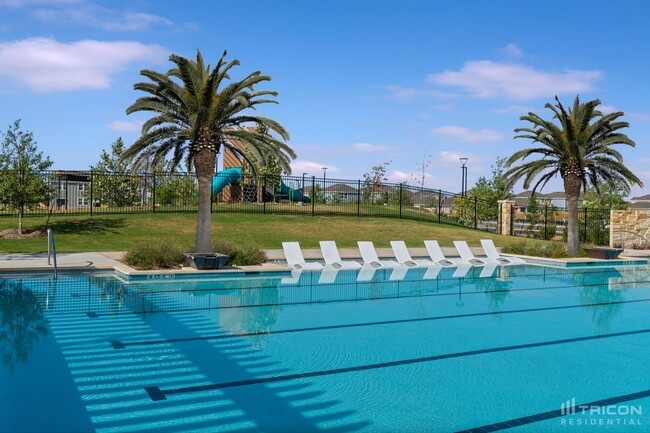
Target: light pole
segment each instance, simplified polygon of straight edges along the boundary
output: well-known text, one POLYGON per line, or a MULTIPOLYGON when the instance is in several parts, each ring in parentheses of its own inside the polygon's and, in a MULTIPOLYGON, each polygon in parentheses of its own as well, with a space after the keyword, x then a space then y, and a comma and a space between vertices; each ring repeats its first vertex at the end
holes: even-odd
POLYGON ((328 167, 322 167, 323 173, 323 187, 325 187, 326 173, 326 169, 327 171, 328 167))
POLYGON ((303 173, 302 176, 302 180, 301 187, 303 192, 304 192, 305 176, 306 174, 307 176, 307 173, 303 173))
POLYGON ((468 158, 464 157, 460 157, 462 158, 459 158, 462 165, 461 167, 462 171, 461 188, 461 196, 464 198, 466 194, 467 190, 467 169, 466 164, 468 160, 468 158))

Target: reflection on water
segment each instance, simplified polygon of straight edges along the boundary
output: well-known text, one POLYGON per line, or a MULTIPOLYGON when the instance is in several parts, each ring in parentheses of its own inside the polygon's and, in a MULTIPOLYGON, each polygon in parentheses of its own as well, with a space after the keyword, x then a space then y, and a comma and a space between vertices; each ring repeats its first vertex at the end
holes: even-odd
POLYGON ((27 362, 31 351, 34 344, 39 337, 48 333, 47 324, 35 295, 29 290, 24 290, 22 281, 16 281, 0 280, 0 358, 8 371, 13 373, 17 364, 27 362))
POLYGON ((597 332, 601 334, 610 332, 615 318, 621 313, 622 307, 621 301, 625 299, 624 291, 620 290, 609 290, 609 285, 608 280, 614 278, 620 278, 621 274, 617 271, 613 270, 606 275, 589 274, 587 273, 575 275, 576 283, 579 287, 578 295, 578 299, 582 305, 593 304, 603 304, 587 307, 597 332))

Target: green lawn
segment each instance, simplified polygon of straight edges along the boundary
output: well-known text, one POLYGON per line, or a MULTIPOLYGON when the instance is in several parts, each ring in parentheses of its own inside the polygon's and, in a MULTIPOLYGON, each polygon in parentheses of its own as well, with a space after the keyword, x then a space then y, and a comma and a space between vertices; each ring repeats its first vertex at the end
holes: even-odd
MULTIPOLYGON (((218 213, 213 215, 213 239, 224 239, 243 246, 257 246, 264 249, 279 249, 283 241, 299 241, 304 248, 317 248, 319 240, 335 240, 339 247, 355 247, 358 240, 372 240, 377 247, 389 247, 389 240, 405 240, 409 247, 422 247, 424 239, 436 239, 444 246, 452 246, 452 240, 465 239, 471 244, 478 247, 480 238, 492 238, 499 247, 522 238, 498 235, 476 230, 433 223, 389 218, 371 218, 286 215, 266 215, 254 214, 218 213)), ((138 240, 166 239, 186 247, 188 251, 193 249, 196 214, 160 214, 147 214, 87 216, 53 216, 49 223, 55 234, 57 252, 109 251, 123 251, 138 240)), ((25 239, 0 239, 0 253, 19 252, 44 252, 48 249, 46 237, 25 239)), ((31 217, 24 220, 25 229, 42 228, 46 220, 40 217, 31 217)), ((17 219, 3 216, 0 220, 0 230, 17 227, 17 219)))

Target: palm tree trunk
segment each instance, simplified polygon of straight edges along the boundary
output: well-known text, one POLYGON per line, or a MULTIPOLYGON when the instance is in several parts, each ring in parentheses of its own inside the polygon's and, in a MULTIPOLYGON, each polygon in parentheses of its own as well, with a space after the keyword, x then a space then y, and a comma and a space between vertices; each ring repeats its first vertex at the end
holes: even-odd
POLYGON ((213 176, 216 162, 215 157, 215 152, 209 149, 203 149, 196 153, 194 160, 196 173, 198 181, 198 196, 199 200, 198 205, 198 214, 195 243, 195 252, 203 254, 212 253, 211 224, 211 189, 213 176))
POLYGON ((564 183, 565 193, 568 201, 567 206, 568 215, 567 220, 567 251, 568 255, 577 256, 580 250, 580 246, 578 216, 578 202, 581 186, 581 180, 577 175, 569 174, 564 177, 564 183))

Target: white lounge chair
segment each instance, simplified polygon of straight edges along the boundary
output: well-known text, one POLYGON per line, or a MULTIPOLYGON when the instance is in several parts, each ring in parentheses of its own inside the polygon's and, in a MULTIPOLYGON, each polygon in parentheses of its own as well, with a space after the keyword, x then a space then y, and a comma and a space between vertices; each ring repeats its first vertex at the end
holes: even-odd
POLYGON ((419 267, 438 266, 442 266, 430 260, 422 259, 414 259, 412 258, 404 241, 390 241, 390 243, 397 261, 402 265, 409 267, 419 267))
POLYGON ((315 262, 306 262, 303 256, 300 246, 298 242, 283 242, 282 244, 286 260, 289 268, 301 269, 305 270, 310 269, 315 270, 324 268, 322 264, 315 262))
POLYGON ((364 265, 359 271, 358 275, 357 276, 357 281, 360 282, 371 281, 373 278, 377 269, 377 268, 373 267, 369 265, 364 265))
POLYGON ((462 278, 466 276, 469 271, 473 267, 471 264, 465 263, 460 263, 454 272, 452 276, 452 278, 462 278))
POLYGON ((422 278, 425 280, 432 279, 436 279, 438 276, 443 266, 429 266, 426 271, 422 278))
POLYGON ((318 282, 320 284, 330 284, 334 283, 338 274, 339 271, 340 270, 329 266, 325 266, 325 268, 321 271, 318 282))
POLYGON ((491 278, 496 268, 500 266, 499 264, 494 262, 491 262, 482 267, 481 272, 479 276, 479 278, 491 278))
POLYGON ((335 241, 320 241, 320 247, 322 252, 323 258, 327 267, 331 267, 335 269, 357 269, 361 268, 361 264, 355 261, 351 260, 342 260, 337 247, 335 241))
POLYGON ((404 279, 410 268, 405 266, 400 266, 393 268, 393 269, 389 277, 389 281, 401 281, 404 279))
POLYGON ((366 264, 375 268, 393 268, 399 266, 398 262, 390 260, 380 260, 374 247, 373 242, 365 241, 358 241, 358 246, 364 263, 364 267, 366 264))
POLYGON ((525 264, 526 262, 522 259, 518 257, 510 256, 501 256, 498 251, 494 243, 491 239, 482 239, 480 242, 486 254, 487 258, 491 261, 506 265, 514 265, 525 264))
POLYGON ((452 267, 457 266, 462 262, 458 260, 446 258, 442 250, 437 241, 433 240, 425 240, 424 243, 428 253, 431 258, 434 262, 439 264, 445 267, 452 267))
POLYGON ((474 266, 485 266, 490 260, 476 257, 472 252, 469 246, 466 241, 453 241, 454 245, 460 256, 461 260, 474 266))
POLYGON ((296 284, 299 282, 302 271, 302 269, 292 269, 291 272, 291 276, 289 277, 285 277, 281 279, 281 284, 296 284))

